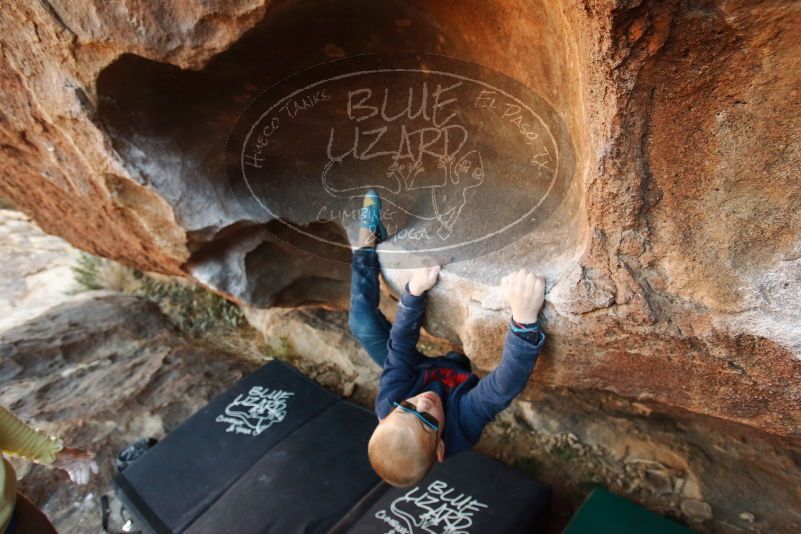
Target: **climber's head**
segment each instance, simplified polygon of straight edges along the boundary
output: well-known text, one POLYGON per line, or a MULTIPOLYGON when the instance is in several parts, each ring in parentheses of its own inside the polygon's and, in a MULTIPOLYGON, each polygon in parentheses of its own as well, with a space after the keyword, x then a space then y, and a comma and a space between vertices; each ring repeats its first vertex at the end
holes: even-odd
POLYGON ((444 461, 444 444, 441 438, 445 423, 444 410, 441 398, 435 392, 424 392, 399 403, 387 417, 380 421, 371 438, 368 447, 368 455, 372 466, 382 479, 393 486, 408 487, 420 481, 428 472, 436 460, 444 461))

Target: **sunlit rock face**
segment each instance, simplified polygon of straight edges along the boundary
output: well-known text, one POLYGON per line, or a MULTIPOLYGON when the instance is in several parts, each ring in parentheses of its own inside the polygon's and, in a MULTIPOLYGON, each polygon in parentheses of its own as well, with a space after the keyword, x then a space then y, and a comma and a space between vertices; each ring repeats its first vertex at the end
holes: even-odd
MULTIPOLYGON (((286 1, 274 3, 161 2, 80 6, 67 2, 9 6, 0 17, 4 46, 1 62, 4 103, 0 134, 3 163, 1 191, 47 230, 85 249, 146 269, 191 276, 236 300, 260 307, 317 304, 346 309, 357 194, 340 196, 330 211, 323 211, 310 187, 329 175, 336 192, 375 177, 404 185, 397 197, 414 204, 434 198, 413 187, 443 172, 450 189, 441 194, 470 196, 452 226, 453 204, 440 198, 446 210, 411 209, 393 233, 411 229, 449 239, 488 234, 540 193, 531 168, 513 162, 523 151, 506 128, 494 123, 475 104, 460 117, 476 146, 466 143, 459 152, 431 144, 423 175, 395 158, 336 162, 327 175, 320 151, 321 130, 285 129, 283 161, 272 152, 257 195, 246 196, 228 169, 233 153, 226 146, 246 107, 291 75, 335 59, 369 53, 426 53, 472 62, 515 87, 515 98, 542 103, 537 115, 560 132, 549 146, 562 148, 550 167, 562 170, 560 195, 523 231, 505 234, 470 253, 438 251, 434 255, 453 258, 432 293, 426 328, 460 346, 481 370, 491 369, 499 359, 508 311, 496 286, 499 276, 523 267, 543 272, 549 282, 544 321, 549 339, 528 396, 547 385, 604 390, 744 423, 772 433, 796 437, 801 433, 801 306, 798 301, 801 266, 800 94, 801 8, 784 2, 650 2, 613 5, 600 2, 400 2, 286 1), (314 248, 320 242, 340 244, 335 253, 314 248), (275 208, 273 216, 261 209, 259 200, 275 208)), ((394 251, 415 249, 412 238, 382 244, 389 290, 397 291, 408 273, 392 262, 394 251)), ((336 99, 304 127, 329 125, 342 105, 338 130, 360 118, 336 99)), ((341 91, 383 87, 375 81, 341 91)))

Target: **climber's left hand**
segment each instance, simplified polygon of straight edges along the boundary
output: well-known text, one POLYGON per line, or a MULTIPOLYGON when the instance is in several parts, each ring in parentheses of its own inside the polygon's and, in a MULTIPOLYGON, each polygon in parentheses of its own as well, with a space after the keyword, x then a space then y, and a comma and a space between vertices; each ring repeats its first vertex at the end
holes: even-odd
POLYGON ((414 269, 408 285, 410 294, 416 296, 420 296, 426 291, 430 289, 436 284, 441 267, 440 265, 435 265, 433 266, 421 267, 414 269))
POLYGON ((85 484, 89 481, 90 475, 98 473, 98 467, 94 460, 94 454, 90 452, 71 448, 65 448, 58 453, 53 464, 54 466, 67 472, 71 480, 75 483, 80 485, 85 484))

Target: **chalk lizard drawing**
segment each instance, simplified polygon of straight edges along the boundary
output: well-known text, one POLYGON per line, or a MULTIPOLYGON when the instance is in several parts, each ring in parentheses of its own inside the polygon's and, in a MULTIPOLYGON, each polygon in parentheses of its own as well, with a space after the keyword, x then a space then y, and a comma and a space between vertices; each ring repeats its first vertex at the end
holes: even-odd
POLYGON ((377 512, 376 517, 391 525, 394 532, 412 534, 416 532, 430 534, 468 534, 476 513, 488 507, 487 505, 464 493, 456 494, 454 489, 449 487, 445 481, 436 480, 428 485, 423 492, 417 486, 392 502, 389 508, 393 516, 403 521, 405 527, 400 525, 384 510, 377 512))
POLYGON ((287 414, 287 401, 294 393, 281 390, 271 390, 265 387, 255 386, 250 389, 247 395, 241 393, 225 408, 224 413, 217 417, 215 421, 230 424, 225 431, 257 436, 274 424, 283 421, 287 414))
POLYGON ((398 150, 391 152, 372 152, 375 141, 366 149, 360 152, 355 141, 353 149, 336 157, 329 153, 329 159, 322 171, 322 184, 327 193, 336 197, 353 198, 362 197, 370 188, 387 191, 383 200, 412 217, 425 221, 436 221, 439 225, 437 232, 441 240, 446 240, 452 233, 461 214, 477 187, 483 184, 485 176, 484 163, 479 150, 470 150, 460 154, 468 139, 468 134, 462 126, 450 125, 443 128, 425 128, 409 132, 403 127, 401 131, 402 138, 398 150), (371 159, 381 157, 389 160, 386 170, 386 177, 390 182, 379 181, 354 185, 351 177, 360 174, 357 162, 371 159), (414 206, 403 205, 396 200, 396 195, 422 189, 424 193, 415 200, 414 206), (456 149, 448 152, 448 144, 454 139, 448 135, 455 131, 461 135, 456 149), (431 151, 432 146, 441 142, 443 150, 439 152, 431 151), (426 133, 436 133, 434 138, 425 139, 426 133), (419 136, 419 143, 413 143, 414 136, 419 136))

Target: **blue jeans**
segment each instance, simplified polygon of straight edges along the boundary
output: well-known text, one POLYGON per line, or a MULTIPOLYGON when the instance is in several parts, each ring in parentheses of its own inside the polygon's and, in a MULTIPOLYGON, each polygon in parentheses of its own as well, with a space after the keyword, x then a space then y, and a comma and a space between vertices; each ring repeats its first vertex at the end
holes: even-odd
MULTIPOLYGON (((378 308, 380 293, 379 276, 380 266, 377 253, 374 248, 361 248, 354 251, 352 262, 352 271, 349 319, 348 323, 352 334, 376 363, 382 368, 387 357, 388 349, 387 343, 389 339, 391 324, 378 308)), ((471 362, 463 353, 449 352, 444 357, 457 363, 467 371, 471 373, 471 362)))
POLYGON ((352 334, 376 363, 382 368, 388 352, 387 345, 391 324, 379 310, 378 306, 380 293, 379 286, 379 275, 380 267, 377 253, 374 247, 356 249, 353 254, 349 318, 348 323, 352 334))

